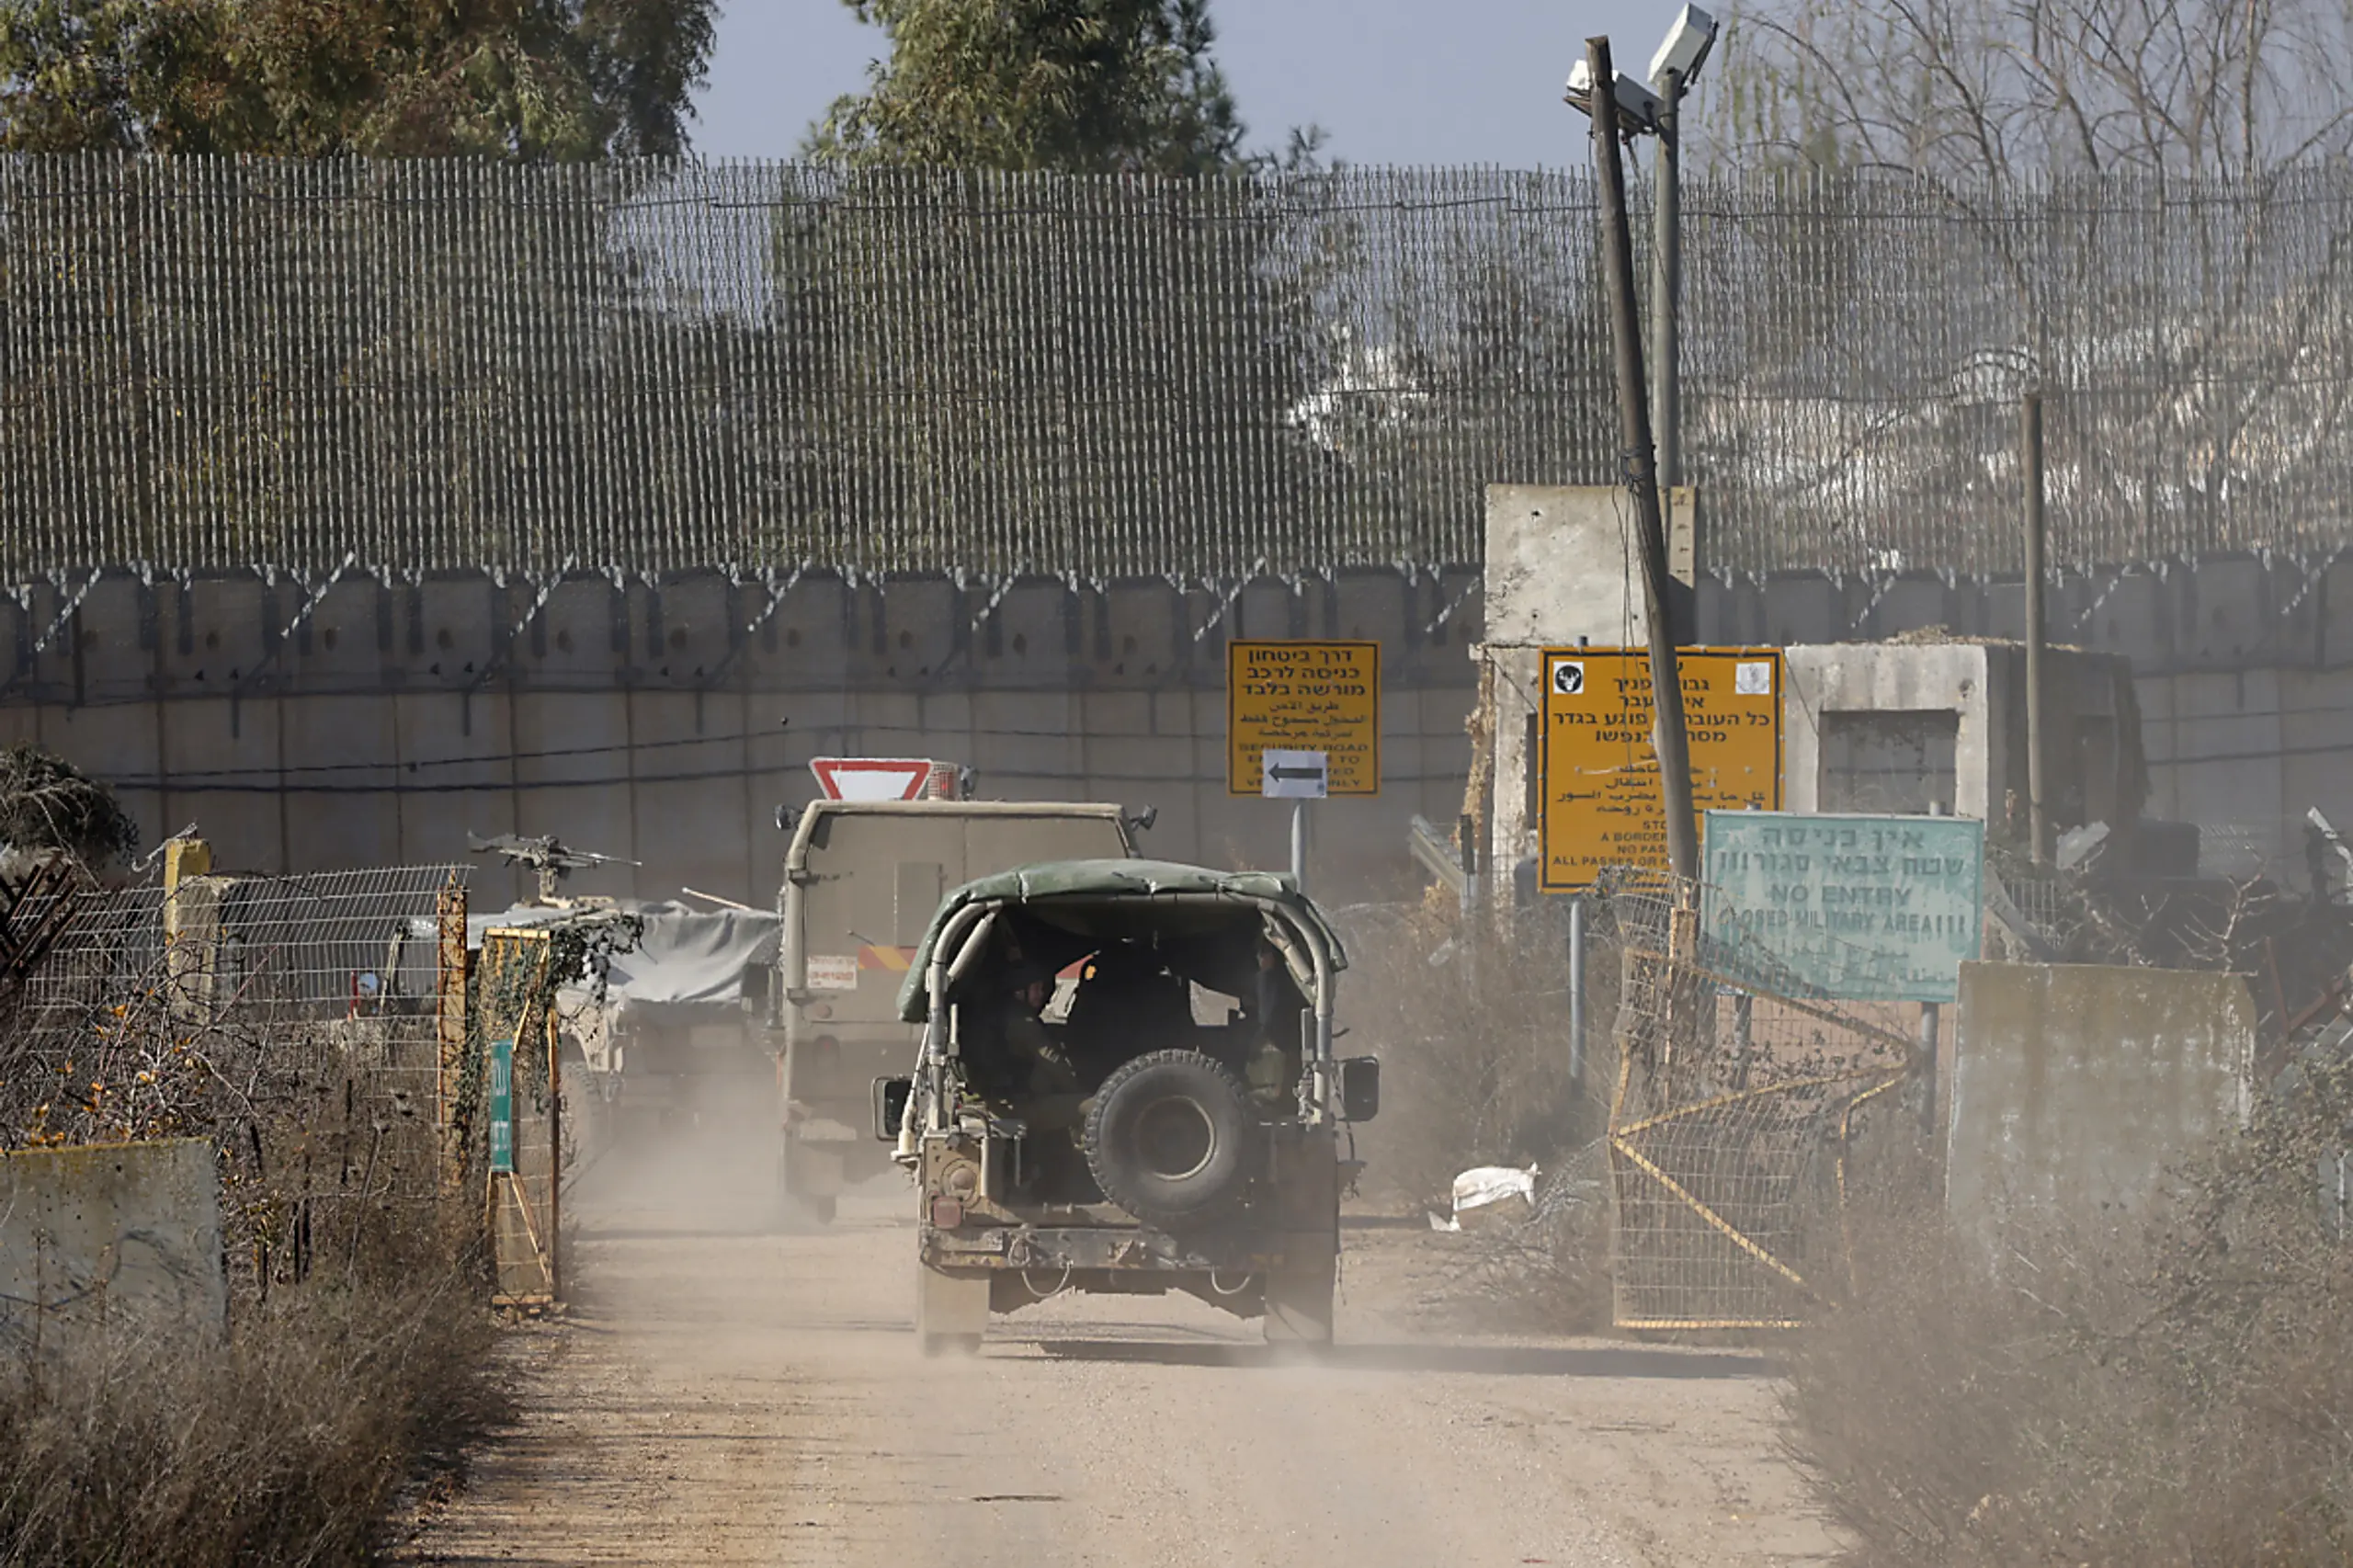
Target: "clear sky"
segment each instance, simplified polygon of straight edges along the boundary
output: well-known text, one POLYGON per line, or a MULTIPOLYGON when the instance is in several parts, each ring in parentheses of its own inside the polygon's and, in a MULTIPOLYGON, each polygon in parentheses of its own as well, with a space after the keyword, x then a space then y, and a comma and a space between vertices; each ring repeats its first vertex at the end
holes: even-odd
MULTIPOLYGON (((1256 146, 1280 146, 1290 125, 1317 123, 1331 133, 1327 154, 1351 163, 1561 166, 1586 161, 1586 123, 1561 101, 1562 85, 1587 33, 1608 32, 1619 67, 1641 74, 1681 0, 1212 0, 1222 61, 1256 146)), ((840 0, 726 0, 708 86, 698 99, 693 144, 705 156, 790 156, 833 97, 859 87, 867 62, 883 51, 881 29, 861 26, 840 0)))

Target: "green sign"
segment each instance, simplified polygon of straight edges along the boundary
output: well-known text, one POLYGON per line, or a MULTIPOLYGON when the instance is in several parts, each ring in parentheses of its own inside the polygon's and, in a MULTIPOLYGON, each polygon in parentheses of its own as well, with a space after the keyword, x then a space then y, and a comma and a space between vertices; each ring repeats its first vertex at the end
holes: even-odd
POLYGON ((515 1168, 514 1159, 512 1071, 514 1041, 510 1039, 497 1039, 491 1041, 489 1104, 490 1135, 490 1169, 495 1173, 512 1173, 515 1168))
POLYGON ((1959 964, 1980 957, 1984 825, 1973 819, 1710 811, 1705 813, 1705 867, 1702 925, 1711 967, 1760 988, 1841 1000, 1956 1001, 1959 964))

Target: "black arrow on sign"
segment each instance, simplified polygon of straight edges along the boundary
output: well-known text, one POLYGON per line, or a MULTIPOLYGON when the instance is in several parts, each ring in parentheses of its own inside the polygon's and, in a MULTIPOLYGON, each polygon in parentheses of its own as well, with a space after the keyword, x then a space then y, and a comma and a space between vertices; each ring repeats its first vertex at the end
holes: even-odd
POLYGON ((1313 780, 1324 778, 1327 770, 1309 767, 1279 766, 1269 769, 1271 777, 1278 780, 1313 780))

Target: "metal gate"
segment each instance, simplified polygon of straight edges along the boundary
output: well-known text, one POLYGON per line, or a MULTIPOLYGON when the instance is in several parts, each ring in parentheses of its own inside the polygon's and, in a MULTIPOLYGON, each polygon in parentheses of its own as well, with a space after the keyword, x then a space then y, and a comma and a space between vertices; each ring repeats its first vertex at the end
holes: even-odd
POLYGON ((1919 1064, 1914 1042, 1865 1010, 1762 989, 1720 971, 1760 972, 1751 962, 1709 967, 1689 928, 1677 931, 1677 912, 1620 900, 1621 986, 1616 1036, 1620 1062, 1608 1127, 1613 1206, 1613 1315, 1618 1327, 1653 1331, 1796 1327, 1815 1298, 1847 1279, 1847 1212, 1860 1162, 1916 1140, 1916 1119, 1903 1113, 1919 1064))
POLYGON ((560 1180, 562 1139, 551 940, 546 930, 494 928, 484 933, 476 974, 483 1119, 486 1129, 486 1220, 495 1267, 494 1305, 522 1308, 544 1308, 560 1297, 562 1278, 560 1180))

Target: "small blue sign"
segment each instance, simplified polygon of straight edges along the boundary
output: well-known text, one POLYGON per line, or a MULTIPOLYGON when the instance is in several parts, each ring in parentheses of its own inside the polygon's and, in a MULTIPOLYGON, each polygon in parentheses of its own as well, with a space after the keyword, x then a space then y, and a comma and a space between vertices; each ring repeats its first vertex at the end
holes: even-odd
POLYGON ((1957 1000, 1959 965, 1981 956, 1984 824, 1972 818, 1706 812, 1702 926, 1711 967, 1761 990, 1843 1000, 1946 1003, 1957 1000))
POLYGON ((490 1168, 493 1172, 511 1174, 515 1170, 513 1126, 513 1040, 500 1039, 491 1041, 490 1062, 490 1168))

